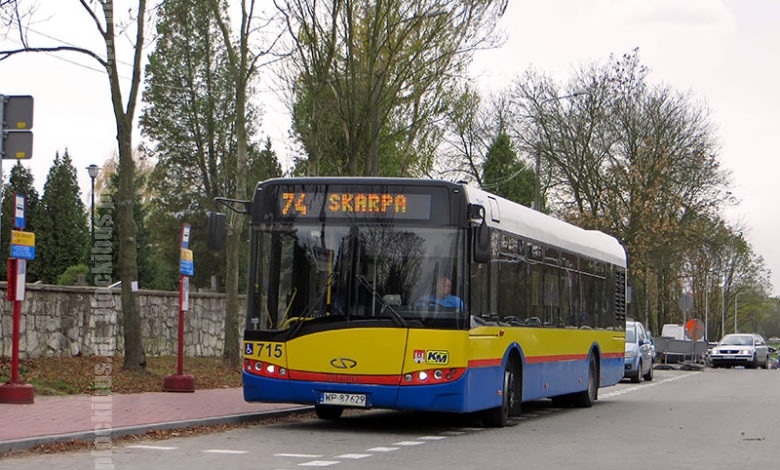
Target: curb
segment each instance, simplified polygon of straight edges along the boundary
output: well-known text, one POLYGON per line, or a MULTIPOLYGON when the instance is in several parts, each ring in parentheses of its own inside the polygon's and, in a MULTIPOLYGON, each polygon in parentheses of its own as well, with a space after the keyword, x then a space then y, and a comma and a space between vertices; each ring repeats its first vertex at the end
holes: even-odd
POLYGON ((160 423, 120 427, 97 431, 93 430, 78 432, 31 437, 4 441, 0 441, 0 453, 25 450, 36 446, 71 441, 78 441, 93 442, 99 437, 104 437, 108 435, 110 439, 133 435, 141 435, 153 430, 166 430, 179 429, 196 426, 205 426, 227 424, 240 424, 310 412, 315 408, 311 406, 297 406, 297 407, 254 413, 245 413, 221 416, 175 421, 160 423))

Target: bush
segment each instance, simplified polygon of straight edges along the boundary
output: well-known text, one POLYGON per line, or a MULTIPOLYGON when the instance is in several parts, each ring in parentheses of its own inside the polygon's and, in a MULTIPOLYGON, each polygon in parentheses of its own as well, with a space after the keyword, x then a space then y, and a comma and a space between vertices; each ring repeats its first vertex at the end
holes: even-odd
POLYGON ((79 264, 68 267, 65 272, 59 275, 56 282, 57 285, 70 286, 78 284, 79 275, 84 275, 84 280, 86 283, 88 278, 89 272, 89 267, 84 264, 79 264))

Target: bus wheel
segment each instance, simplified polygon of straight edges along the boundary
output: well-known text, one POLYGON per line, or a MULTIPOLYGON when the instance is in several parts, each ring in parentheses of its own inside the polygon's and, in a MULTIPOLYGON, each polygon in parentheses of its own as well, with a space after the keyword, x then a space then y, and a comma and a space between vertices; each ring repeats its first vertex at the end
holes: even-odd
POLYGON ((589 361, 588 380, 587 389, 581 392, 575 393, 573 396, 573 402, 575 406, 585 408, 591 407, 597 399, 599 384, 599 373, 595 357, 592 356, 589 361))
POLYGON ((340 418, 343 412, 343 407, 335 406, 315 405, 315 412, 316 416, 320 419, 329 420, 336 420, 340 418))
POLYGON ((501 406, 489 409, 483 412, 483 421, 486 426, 491 427, 502 427, 506 426, 510 416, 519 413, 521 404, 521 396, 518 392, 520 382, 520 378, 515 360, 509 359, 503 377, 502 403, 501 406))

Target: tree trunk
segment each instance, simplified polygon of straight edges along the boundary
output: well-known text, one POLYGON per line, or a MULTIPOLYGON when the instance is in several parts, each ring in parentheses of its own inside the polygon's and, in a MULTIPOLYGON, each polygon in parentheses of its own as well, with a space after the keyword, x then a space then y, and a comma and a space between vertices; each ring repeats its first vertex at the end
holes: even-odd
POLYGON ((146 359, 143 347, 139 312, 136 293, 137 285, 137 230, 134 218, 134 163, 132 157, 132 147, 131 126, 127 123, 131 120, 126 116, 118 127, 119 155, 119 185, 117 195, 118 199, 117 203, 119 223, 119 256, 121 287, 122 313, 124 336, 124 347, 125 351, 123 368, 131 370, 143 370, 146 366, 146 359))
POLYGON ((240 367, 240 342, 239 327, 240 309, 238 293, 239 252, 239 245, 241 241, 241 222, 245 215, 232 213, 229 219, 226 243, 226 276, 225 280, 226 292, 226 304, 223 358, 226 366, 234 369, 240 367))
POLYGON ((116 124, 119 153, 117 208, 119 231, 119 257, 121 288, 122 316, 124 335, 124 368, 131 370, 145 370, 146 362, 142 339, 140 316, 137 299, 138 280, 137 257, 137 229, 134 216, 135 184, 135 171, 133 157, 132 133, 134 125, 134 112, 137 101, 141 70, 141 57, 143 46, 146 0, 138 0, 138 13, 132 74, 126 111, 123 107, 122 90, 117 66, 114 21, 114 1, 106 0, 102 4, 106 25, 105 38, 107 53, 106 69, 109 81, 116 124))
MULTIPOLYGON (((225 321, 225 339, 223 355, 226 366, 232 368, 240 368, 241 348, 239 333, 240 327, 239 284, 238 280, 240 247, 243 242, 242 235, 246 215, 240 214, 232 214, 227 235, 226 262, 226 297, 227 309, 225 321)), ((236 101, 236 125, 237 153, 235 163, 235 199, 246 200, 247 146, 246 123, 246 81, 242 80, 237 84, 236 101)))

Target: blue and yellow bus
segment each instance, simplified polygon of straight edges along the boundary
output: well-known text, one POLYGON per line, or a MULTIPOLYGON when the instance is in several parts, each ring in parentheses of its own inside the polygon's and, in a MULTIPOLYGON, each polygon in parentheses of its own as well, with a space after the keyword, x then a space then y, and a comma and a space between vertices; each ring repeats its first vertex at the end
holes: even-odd
MULTIPOLYGON (((243 341, 243 384, 245 401, 311 404, 322 419, 338 419, 345 408, 374 408, 465 413, 480 412, 486 425, 501 426, 520 411, 522 402, 549 397, 560 404, 589 407, 596 401, 599 388, 616 384, 623 376, 626 299, 626 252, 616 239, 601 232, 584 230, 466 184, 421 179, 320 177, 271 179, 258 184, 251 201, 237 201, 251 219, 246 324, 243 341), (447 278, 459 302, 442 305, 435 302, 437 280, 447 278)), ((213 213, 212 233, 219 233, 225 215, 213 213)))

